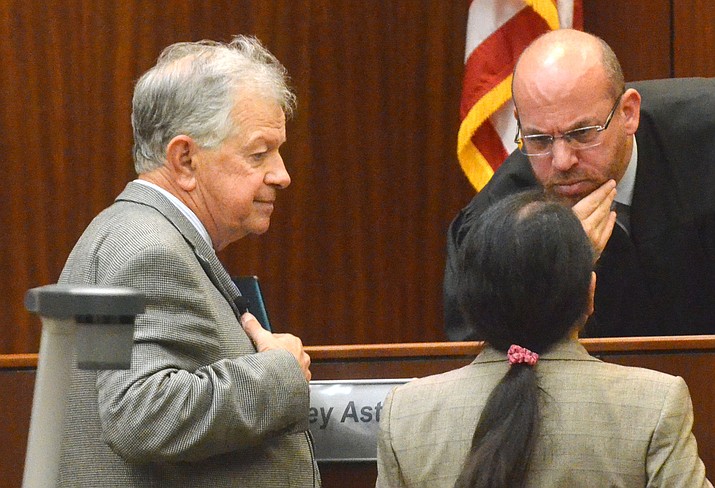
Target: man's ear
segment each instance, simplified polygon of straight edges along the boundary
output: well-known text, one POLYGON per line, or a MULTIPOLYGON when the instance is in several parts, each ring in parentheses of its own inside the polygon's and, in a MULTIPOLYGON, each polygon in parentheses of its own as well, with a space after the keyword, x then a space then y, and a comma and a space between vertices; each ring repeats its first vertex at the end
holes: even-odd
POLYGON ((621 109, 624 115, 624 124, 627 134, 631 135, 635 133, 639 125, 641 100, 641 96, 636 90, 631 88, 626 90, 622 96, 621 105, 621 109))
POLYGON ((168 143, 166 153, 167 165, 173 176, 175 182, 183 191, 190 192, 195 188, 196 184, 194 158, 197 148, 195 141, 191 137, 184 135, 178 135, 168 143))

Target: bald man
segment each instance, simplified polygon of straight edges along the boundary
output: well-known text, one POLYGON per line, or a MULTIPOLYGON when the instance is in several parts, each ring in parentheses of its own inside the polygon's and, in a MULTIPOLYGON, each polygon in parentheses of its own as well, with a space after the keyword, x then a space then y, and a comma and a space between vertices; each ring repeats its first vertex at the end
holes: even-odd
POLYGON ((475 220, 490 204, 509 194, 540 186, 547 194, 573 208, 600 256, 596 266, 598 283, 594 313, 583 334, 593 337, 715 334, 715 137, 715 79, 671 79, 625 84, 620 64, 610 47, 598 37, 579 31, 564 29, 548 33, 535 40, 523 53, 515 66, 513 84, 518 150, 509 156, 486 186, 454 219, 448 233, 448 252, 444 284, 446 331, 450 340, 479 340, 480 333, 463 320, 456 297, 460 244, 475 220))

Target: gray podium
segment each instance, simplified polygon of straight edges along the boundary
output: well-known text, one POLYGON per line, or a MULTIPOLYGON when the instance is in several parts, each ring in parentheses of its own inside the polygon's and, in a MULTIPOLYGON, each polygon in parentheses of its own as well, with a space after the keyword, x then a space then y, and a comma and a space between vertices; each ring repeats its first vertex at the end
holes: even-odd
POLYGON ((66 397, 70 384, 70 372, 75 361, 79 369, 126 369, 130 367, 135 315, 144 312, 145 296, 134 289, 117 287, 64 285, 54 284, 28 290, 25 297, 25 305, 28 310, 41 316, 42 330, 23 479, 23 488, 48 488, 56 485, 59 463, 61 437, 66 405, 66 397))

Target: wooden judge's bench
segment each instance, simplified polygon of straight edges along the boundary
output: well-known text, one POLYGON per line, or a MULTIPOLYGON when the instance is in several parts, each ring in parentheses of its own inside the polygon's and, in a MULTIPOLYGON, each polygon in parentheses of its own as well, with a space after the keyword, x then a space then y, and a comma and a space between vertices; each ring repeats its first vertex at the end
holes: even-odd
MULTIPOLYGON (((708 478, 715 479, 715 395, 715 336, 683 336, 677 337, 587 339, 581 340, 590 353, 606 361, 625 365, 645 367, 683 377, 689 386, 695 413, 694 432, 698 442, 700 455, 705 463, 708 478)), ((480 350, 482 343, 462 342, 458 343, 428 343, 372 345, 316 346, 306 348, 312 359, 313 380, 339 380, 413 378, 446 371, 468 364, 480 350)), ((0 488, 12 488, 21 486, 22 476, 32 400, 37 355, 0 355, 0 457, 0 488)), ((377 466, 374 461, 332 461, 319 463, 325 488, 374 487, 377 466)))

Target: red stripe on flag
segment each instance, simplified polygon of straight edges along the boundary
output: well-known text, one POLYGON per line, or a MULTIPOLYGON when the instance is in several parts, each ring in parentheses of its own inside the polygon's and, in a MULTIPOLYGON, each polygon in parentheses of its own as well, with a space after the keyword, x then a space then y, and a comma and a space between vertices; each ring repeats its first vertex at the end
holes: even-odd
POLYGON ((465 66, 462 96, 460 107, 460 118, 464 119, 474 104, 490 90, 511 73, 520 54, 537 36, 550 30, 545 20, 530 8, 524 8, 483 41, 470 55, 465 66))
POLYGON ((494 171, 498 168, 503 161, 509 156, 502 143, 498 133, 489 120, 487 120, 480 126, 476 130, 471 139, 473 144, 477 147, 494 171))

